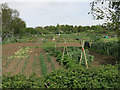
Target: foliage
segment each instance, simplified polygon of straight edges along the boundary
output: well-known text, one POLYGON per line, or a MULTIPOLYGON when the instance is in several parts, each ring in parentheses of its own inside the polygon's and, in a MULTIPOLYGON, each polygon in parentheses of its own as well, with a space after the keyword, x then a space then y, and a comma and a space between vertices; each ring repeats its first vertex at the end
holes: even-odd
POLYGON ((87 69, 83 67, 78 67, 67 69, 68 70, 62 69, 56 70, 47 75, 43 77, 40 77, 36 78, 34 74, 29 77, 27 77, 23 75, 17 74, 19 75, 9 76, 9 75, 7 76, 3 75, 2 78, 2 87, 3 89, 8 88, 40 88, 117 88, 119 87, 119 83, 118 68, 120 65, 113 66, 111 65, 106 65, 108 66, 101 65, 103 66, 91 67, 88 69, 87 69))
MULTIPOLYGON (((59 50, 54 50, 56 49, 52 47, 47 44, 45 45, 49 46, 46 48, 46 46, 43 46, 45 51, 49 53, 51 54, 49 55, 53 55, 56 56, 56 61, 60 62, 59 63, 59 64, 63 64, 66 68, 70 68, 78 66, 80 62, 81 52, 80 48, 78 47, 68 47, 68 54, 70 55, 67 55, 66 49, 65 52, 63 60, 62 59, 63 53, 59 50), (49 47, 49 49, 47 48, 49 47)), ((94 59, 94 57, 88 54, 88 50, 85 50, 88 64, 89 66, 90 64, 94 59)), ((81 64, 84 65, 85 65, 85 59, 83 54, 83 58, 81 64)), ((62 47, 61 49, 63 49, 62 47)))
MULTIPOLYGON (((63 60, 62 60, 62 56, 60 52, 57 57, 57 61, 62 62, 64 66, 65 64, 66 68, 76 67, 77 66, 78 67, 80 65, 80 58, 81 58, 81 50, 79 49, 79 47, 68 47, 68 53, 69 55, 68 56, 66 51, 63 60), (59 55, 60 54, 60 55, 59 55), (62 61, 61 60, 62 60, 62 61)), ((87 57, 86 60, 87 60, 89 66, 90 64, 94 60, 94 57, 88 54, 88 50, 85 50, 86 53, 86 56, 87 57)), ((82 65, 85 65, 85 58, 84 58, 84 55, 82 57, 83 57, 82 62, 81 63, 82 65)))
POLYGON ((40 54, 39 58, 41 69, 42 74, 45 75, 46 75, 47 71, 46 64, 44 60, 44 55, 42 54, 40 54))
POLYGON ((51 62, 51 56, 48 54, 47 56, 48 62, 51 62))
POLYGON ((31 48, 27 47, 20 47, 18 51, 17 49, 17 53, 16 51, 13 56, 7 57, 10 58, 24 58, 29 56, 30 55, 26 55, 30 52, 33 52, 29 50, 31 48))
POLYGON ((0 14, 2 15, 2 38, 3 40, 6 36, 10 36, 14 34, 18 34, 19 32, 19 35, 23 34, 24 31, 26 27, 26 23, 20 18, 17 16, 19 16, 19 12, 17 10, 9 8, 10 7, 6 4, 8 3, 5 3, 0 5, 2 9, 1 10, 0 14))
POLYGON ((26 68, 26 66, 29 60, 30 56, 28 56, 24 63, 23 67, 22 68, 22 75, 23 73, 23 72, 26 68))
MULTIPOLYGON (((72 59, 76 61, 76 63, 80 63, 80 59, 82 50, 78 49, 80 48, 74 47, 70 47, 70 50, 69 48, 70 52, 69 50, 70 53, 72 57, 72 59)), ((85 48, 86 58, 89 66, 90 64, 94 59, 94 56, 93 56, 89 54, 88 55, 89 51, 86 49, 85 48)), ((85 65, 85 59, 83 54, 82 58, 83 57, 81 64, 84 65, 85 65)))
POLYGON ((26 76, 18 74, 18 75, 11 76, 7 76, 3 75, 2 78, 2 87, 3 89, 8 88, 25 88, 23 89, 27 88, 25 89, 30 88, 39 88, 37 87, 39 86, 35 85, 35 81, 37 81, 37 78, 34 77, 34 75, 31 75, 31 76, 27 78, 26 76))
POLYGON ((90 50, 95 51, 99 53, 104 54, 111 55, 115 57, 118 57, 118 42, 112 41, 114 42, 107 42, 98 41, 94 42, 91 46, 90 50))
POLYGON ((120 29, 120 1, 113 2, 113 1, 104 0, 100 0, 98 1, 93 1, 90 3, 91 7, 91 12, 90 13, 92 14, 93 18, 98 19, 98 20, 101 19, 106 19, 105 25, 107 29, 111 29, 115 30, 120 29))
POLYGON ((48 41, 44 42, 44 43, 42 47, 46 52, 49 52, 49 55, 53 55, 55 51, 55 42, 51 42, 48 41))
POLYGON ((47 86, 50 88, 117 88, 118 86, 118 71, 117 67, 109 65, 105 66, 102 66, 86 69, 82 67, 74 68, 67 70, 61 70, 55 71, 51 73, 46 76, 44 81, 45 81, 47 86), (49 82, 50 84, 48 85, 47 83, 49 82))

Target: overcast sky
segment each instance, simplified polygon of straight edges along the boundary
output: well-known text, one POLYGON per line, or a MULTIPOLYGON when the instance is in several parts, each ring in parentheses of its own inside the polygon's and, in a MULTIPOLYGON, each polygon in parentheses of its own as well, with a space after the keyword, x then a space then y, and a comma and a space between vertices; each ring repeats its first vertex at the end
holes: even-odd
POLYGON ((91 25, 89 26, 94 25, 101 24, 104 22, 102 21, 94 20, 91 15, 88 15, 88 13, 90 10, 90 1, 92 0, 80 0, 82 1, 75 0, 74 2, 71 0, 68 1, 70 2, 64 2, 65 0, 62 1, 62 2, 58 0, 58 2, 55 2, 55 0, 51 0, 54 2, 50 2, 49 0, 45 0, 45 2, 38 2, 38 1, 36 2, 32 0, 28 2, 18 2, 20 1, 15 2, 15 0, 12 2, 8 2, 9 7, 13 9, 17 9, 19 11, 20 15, 20 16, 26 23, 27 27, 34 27, 38 26, 55 25, 60 24, 64 25, 62 24, 75 25, 84 25, 82 26, 91 25))

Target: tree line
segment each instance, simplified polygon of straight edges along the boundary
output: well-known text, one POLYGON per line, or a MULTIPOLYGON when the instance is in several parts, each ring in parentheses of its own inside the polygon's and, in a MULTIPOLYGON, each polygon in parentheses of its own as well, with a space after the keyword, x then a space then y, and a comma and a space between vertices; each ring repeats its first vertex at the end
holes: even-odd
POLYGON ((41 26, 33 28, 31 27, 26 28, 26 33, 35 34, 43 34, 41 33, 48 34, 52 33, 56 34, 61 33, 68 34, 73 33, 86 32, 90 31, 90 32, 94 31, 95 32, 103 32, 104 33, 107 29, 106 30, 105 26, 99 25, 88 26, 84 26, 78 25, 80 26, 66 25, 61 25, 57 24, 56 26, 50 25, 51 26, 39 27, 41 26))
POLYGON ((55 33, 53 34, 64 33, 68 34, 72 33, 87 32, 89 32, 87 31, 91 32, 93 31, 99 33, 105 33, 111 31, 115 31, 119 29, 120 24, 119 20, 120 22, 119 15, 120 15, 119 13, 120 9, 119 11, 120 2, 113 3, 109 2, 109 7, 106 7, 109 12, 106 15, 106 12, 102 12, 104 11, 98 7, 97 6, 98 3, 104 4, 106 2, 101 0, 102 1, 96 2, 92 2, 91 5, 91 12, 88 13, 92 14, 95 19, 101 19, 108 18, 106 19, 112 22, 103 23, 105 24, 101 25, 85 26, 78 25, 80 26, 66 25, 61 25, 57 24, 56 26, 51 26, 53 25, 43 27, 39 26, 34 28, 32 27, 26 27, 26 25, 25 21, 20 18, 19 16, 19 12, 15 9, 13 9, 9 8, 8 4, 6 3, 0 5, 2 9, 1 8, 0 15, 2 18, 2 39, 3 39, 7 36, 16 35, 20 36, 19 37, 24 34, 42 34, 42 33, 46 34, 55 33), (113 12, 110 8, 114 9, 115 11, 113 12))

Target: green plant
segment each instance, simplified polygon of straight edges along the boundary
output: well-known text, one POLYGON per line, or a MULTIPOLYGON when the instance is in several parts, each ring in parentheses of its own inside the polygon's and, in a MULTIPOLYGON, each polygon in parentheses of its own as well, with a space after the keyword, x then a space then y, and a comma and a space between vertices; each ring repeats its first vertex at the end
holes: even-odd
POLYGON ((32 68, 34 72, 35 70, 37 57, 35 55, 34 58, 33 68, 32 68))
POLYGON ((9 64, 11 63, 9 62, 12 62, 14 57, 10 58, 7 57, 6 60, 6 64, 4 65, 5 69, 8 65, 9 64))
POLYGON ((18 51, 17 49, 17 53, 16 51, 13 56, 7 57, 10 58, 24 58, 29 56, 30 55, 26 55, 30 52, 33 52, 29 50, 31 48, 27 47, 20 47, 18 51))
POLYGON ((45 51, 49 53, 49 55, 53 55, 55 51, 55 42, 51 42, 47 41, 49 42, 45 42, 42 47, 45 51))
POLYGON ((26 68, 26 66, 29 60, 30 56, 28 56, 24 63, 23 67, 22 68, 22 75, 23 73, 23 72, 26 68))
POLYGON ((48 54, 47 56, 48 62, 51 62, 51 56, 48 54))
POLYGON ((41 73, 44 75, 46 75, 47 71, 46 65, 44 59, 44 55, 42 54, 40 54, 39 58, 41 69, 41 73))
POLYGON ((51 65, 51 66, 53 70, 55 70, 55 66, 52 62, 51 65))
POLYGON ((21 57, 17 62, 15 67, 14 67, 16 71, 18 65, 22 59, 21 57))
POLYGON ((90 50, 93 51, 103 54, 110 55, 116 57, 118 57, 118 42, 113 41, 115 42, 106 42, 98 41, 100 42, 97 41, 95 42, 91 45, 91 46, 90 50))
MULTIPOLYGON (((63 60, 62 60, 62 56, 63 56, 62 52, 61 53, 58 53, 58 55, 57 55, 57 60, 58 62, 63 62, 63 65, 65 65, 68 69, 70 67, 78 66, 80 62, 80 57, 81 57, 81 51, 79 47, 68 47, 68 55, 67 55, 67 52, 65 51, 65 54, 63 60), (62 60, 62 61, 61 60, 62 60)), ((89 53, 87 49, 85 51, 86 52, 87 61, 89 66, 90 66, 90 63, 94 60, 94 56, 88 54, 89 53)), ((82 56, 83 58, 81 63, 82 65, 85 65, 85 58, 84 58, 84 55, 82 56)))

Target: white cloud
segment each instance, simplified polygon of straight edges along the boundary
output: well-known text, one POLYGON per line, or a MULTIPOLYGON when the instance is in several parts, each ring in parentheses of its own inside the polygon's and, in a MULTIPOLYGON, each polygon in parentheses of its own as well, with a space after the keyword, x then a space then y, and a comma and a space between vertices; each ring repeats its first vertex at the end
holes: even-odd
POLYGON ((63 2, 38 2, 40 3, 36 2, 9 2, 8 4, 10 8, 15 9, 16 9, 20 12, 20 16, 25 22, 26 20, 27 26, 35 27, 38 26, 52 25, 56 25, 57 23, 61 24, 82 25, 89 25, 102 23, 102 21, 98 21, 92 20, 92 17, 91 16, 87 14, 90 9, 89 2, 70 2, 72 3, 65 2, 67 3, 63 2))

